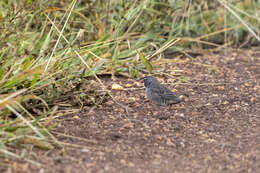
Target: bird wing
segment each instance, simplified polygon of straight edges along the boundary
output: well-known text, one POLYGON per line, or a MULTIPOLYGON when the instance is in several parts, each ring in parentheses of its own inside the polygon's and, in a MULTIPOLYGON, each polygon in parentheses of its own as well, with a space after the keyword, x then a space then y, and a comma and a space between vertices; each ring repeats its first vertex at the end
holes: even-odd
POLYGON ((178 95, 177 94, 173 92, 165 86, 164 85, 160 85, 160 88, 161 92, 160 92, 163 96, 167 98, 178 97, 178 95))
POLYGON ((153 93, 157 95, 159 96, 157 97, 161 97, 165 99, 170 100, 175 99, 180 97, 165 86, 160 84, 152 87, 150 87, 150 88, 152 92, 153 93))

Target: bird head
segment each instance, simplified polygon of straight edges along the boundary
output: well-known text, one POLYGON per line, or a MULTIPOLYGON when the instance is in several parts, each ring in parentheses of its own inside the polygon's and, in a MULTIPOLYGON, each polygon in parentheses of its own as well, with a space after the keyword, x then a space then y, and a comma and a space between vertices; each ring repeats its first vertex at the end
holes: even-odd
POLYGON ((144 83, 145 88, 146 87, 150 87, 151 83, 155 83, 158 82, 157 79, 151 76, 147 76, 143 78, 142 78, 141 82, 144 83))

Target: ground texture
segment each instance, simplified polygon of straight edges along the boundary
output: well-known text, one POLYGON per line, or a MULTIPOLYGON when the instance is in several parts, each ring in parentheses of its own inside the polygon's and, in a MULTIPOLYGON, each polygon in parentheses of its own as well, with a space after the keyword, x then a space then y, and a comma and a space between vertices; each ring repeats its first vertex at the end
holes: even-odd
POLYGON ((124 90, 111 90, 114 98, 121 106, 110 99, 104 100, 102 104, 93 108, 89 107, 84 107, 80 113, 65 115, 55 119, 54 123, 57 127, 53 133, 58 140, 66 144, 63 150, 57 149, 46 151, 34 148, 26 155, 31 159, 39 162, 43 166, 37 166, 28 163, 5 159, 1 160, 0 170, 7 172, 112 172, 165 172, 182 172, 186 173, 209 172, 242 172, 259 172, 260 168, 260 52, 245 50, 222 52, 203 52, 194 59, 180 57, 169 59, 164 59, 156 66, 162 69, 161 74, 156 76, 159 80, 177 93, 190 95, 182 103, 166 107, 159 106, 145 99, 143 85, 133 79, 117 76, 112 81, 111 76, 99 77, 110 90, 113 83, 123 86, 124 90), (181 76, 175 75, 180 72, 181 76), (126 112, 125 106, 129 107, 126 112))

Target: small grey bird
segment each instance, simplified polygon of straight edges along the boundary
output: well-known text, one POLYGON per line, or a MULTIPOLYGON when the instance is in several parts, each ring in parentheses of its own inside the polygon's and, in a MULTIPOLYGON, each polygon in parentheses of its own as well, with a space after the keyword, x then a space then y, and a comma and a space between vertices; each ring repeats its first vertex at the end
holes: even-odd
POLYGON ((149 76, 142 78, 141 82, 143 82, 146 88, 145 93, 146 91, 146 96, 148 99, 153 101, 163 106, 167 106, 167 105, 180 103, 184 99, 181 99, 178 95, 174 93, 169 89, 165 86, 160 84, 156 78, 149 76))

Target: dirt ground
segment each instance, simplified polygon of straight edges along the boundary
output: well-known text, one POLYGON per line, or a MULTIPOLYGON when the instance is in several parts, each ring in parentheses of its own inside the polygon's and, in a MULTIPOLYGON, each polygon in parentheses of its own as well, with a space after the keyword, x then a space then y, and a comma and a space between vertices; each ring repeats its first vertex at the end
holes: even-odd
POLYGON ((156 105, 146 99, 142 84, 134 80, 119 76, 113 81, 110 76, 99 78, 111 89, 113 82, 124 86, 124 90, 111 90, 116 102, 128 107, 128 112, 121 106, 108 99, 102 104, 93 108, 86 107, 79 113, 62 116, 53 122, 58 127, 53 133, 59 141, 66 143, 64 150, 56 149, 47 151, 34 148, 27 154, 29 158, 43 164, 38 166, 24 162, 5 160, 1 160, 0 172, 56 172, 76 173, 89 172, 137 172, 158 172, 162 173, 175 172, 190 173, 207 172, 211 173, 250 172, 255 173, 260 171, 260 52, 249 50, 242 50, 238 51, 228 51, 226 55, 222 52, 201 51, 201 55, 192 60, 188 58, 181 57, 163 60, 160 66, 163 70, 160 75, 155 75, 160 81, 178 93, 185 93, 189 95, 182 103, 165 107, 156 105), (174 78, 167 74, 173 75, 172 70, 183 70, 182 75, 174 78))

